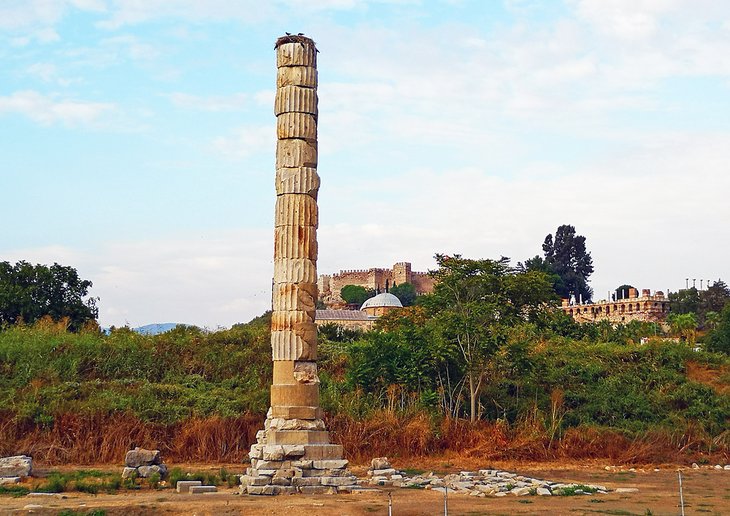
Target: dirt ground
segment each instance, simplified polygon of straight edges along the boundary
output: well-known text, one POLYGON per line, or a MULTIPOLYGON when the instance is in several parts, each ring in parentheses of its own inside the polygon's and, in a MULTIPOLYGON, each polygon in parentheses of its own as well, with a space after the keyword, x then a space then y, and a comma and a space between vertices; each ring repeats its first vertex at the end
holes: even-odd
MULTIPOLYGON (((390 492, 393 516, 444 514, 444 496, 440 493, 424 490, 402 489, 383 489, 352 494, 321 496, 302 495, 266 497, 236 495, 238 489, 220 488, 218 493, 202 495, 183 495, 168 489, 93 495, 72 492, 50 497, 0 497, 0 514, 55 514, 68 509, 79 515, 101 509, 109 515, 179 514, 190 515, 274 515, 297 516, 334 515, 387 515, 390 492), (30 504, 43 506, 30 510, 25 507, 30 504)), ((448 497, 448 515, 494 515, 541 514, 680 515, 677 467, 669 465, 638 467, 632 472, 627 468, 605 468, 606 464, 490 464, 452 463, 441 460, 410 466, 442 473, 493 467, 554 481, 600 484, 612 488, 638 488, 639 492, 565 497, 524 497, 482 498, 453 494, 448 497)), ((686 514, 730 515, 730 471, 703 468, 699 470, 682 469, 686 514)), ((191 471, 214 471, 222 466, 175 464, 191 471)), ((238 471, 243 468, 239 465, 224 465, 230 471, 238 471)), ((364 476, 364 468, 352 468, 356 474, 364 476)), ((403 470, 410 464, 395 464, 403 470)), ((94 469, 111 469, 107 464, 94 469)), ((82 469, 76 466, 55 469, 82 469)))

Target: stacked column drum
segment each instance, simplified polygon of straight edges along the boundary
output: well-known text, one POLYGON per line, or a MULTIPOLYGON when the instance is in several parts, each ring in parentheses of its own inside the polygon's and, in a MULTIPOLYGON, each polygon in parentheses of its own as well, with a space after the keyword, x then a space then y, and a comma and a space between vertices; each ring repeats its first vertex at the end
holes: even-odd
POLYGON ((346 470, 342 447, 330 443, 319 405, 319 379, 317 373, 317 330, 314 322, 317 296, 317 236, 318 216, 317 195, 320 181, 317 172, 317 128, 318 114, 316 48, 312 40, 302 36, 287 36, 278 39, 276 45, 277 71, 277 89, 275 103, 277 126, 276 173, 275 179, 276 195, 274 249, 273 308, 271 334, 273 369, 273 384, 271 388, 271 406, 264 426, 250 452, 251 466, 241 478, 241 492, 251 494, 320 493, 353 489, 357 479, 346 470))

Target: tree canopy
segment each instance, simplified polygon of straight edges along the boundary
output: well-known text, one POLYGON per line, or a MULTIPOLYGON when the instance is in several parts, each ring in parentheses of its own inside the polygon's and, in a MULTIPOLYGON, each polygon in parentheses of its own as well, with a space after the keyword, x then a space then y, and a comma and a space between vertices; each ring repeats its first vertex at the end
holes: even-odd
POLYGON ((506 340, 506 334, 510 327, 523 321, 533 319, 554 296, 549 276, 543 272, 533 271, 521 271, 510 267, 508 258, 472 260, 456 256, 435 255, 439 269, 434 272, 436 279, 433 293, 423 296, 420 303, 431 317, 429 324, 435 337, 450 344, 461 358, 463 370, 469 390, 471 420, 475 421, 477 417, 477 399, 489 362, 506 340))
POLYGON ((358 285, 346 285, 340 290, 340 295, 346 303, 351 304, 358 305, 358 307, 363 304, 366 300, 375 295, 374 291, 358 285))
POLYGON ((571 225, 561 225, 556 229, 555 236, 548 234, 543 243, 543 249, 545 261, 562 280, 562 284, 556 287, 557 294, 563 298, 569 298, 572 293, 578 300, 581 296, 584 302, 591 300, 593 292, 588 283, 588 279, 594 270, 590 253, 586 250, 585 237, 577 234, 575 228, 571 225))
POLYGON ((709 335, 706 344, 707 351, 720 352, 730 355, 730 303, 728 303, 720 314, 715 328, 709 335))
POLYGON ((51 266, 38 264, 34 265, 24 261, 20 261, 13 265, 6 261, 0 263, 0 325, 13 324, 20 322, 32 323, 46 316, 56 321, 68 318, 70 330, 77 331, 87 322, 95 320, 99 314, 96 305, 98 298, 87 297, 89 288, 93 286, 91 281, 81 279, 74 268, 55 263, 51 266))
POLYGON ((724 281, 718 280, 704 290, 699 290, 695 287, 680 290, 669 294, 670 305, 672 313, 681 314, 695 314, 698 324, 702 327, 706 327, 707 314, 712 313, 720 313, 727 304, 730 303, 730 290, 724 281))
POLYGON ((405 282, 399 285, 395 285, 390 288, 389 292, 397 297, 401 302, 404 307, 411 306, 415 303, 417 297, 417 293, 415 287, 410 283, 405 282))

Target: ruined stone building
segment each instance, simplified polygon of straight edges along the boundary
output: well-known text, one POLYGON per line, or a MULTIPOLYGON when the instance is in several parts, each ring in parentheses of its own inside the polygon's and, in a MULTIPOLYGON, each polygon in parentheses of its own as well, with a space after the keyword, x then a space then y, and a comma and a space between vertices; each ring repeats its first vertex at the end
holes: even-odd
POLYGON ((669 301, 662 291, 657 291, 652 295, 650 289, 643 289, 640 298, 636 289, 630 288, 628 298, 612 301, 600 301, 596 303, 582 304, 570 304, 569 300, 563 299, 561 309, 578 322, 597 322, 603 320, 607 320, 614 324, 625 323, 636 320, 638 321, 664 323, 671 307, 669 301))
POLYGON ((340 296, 341 289, 347 285, 355 285, 378 291, 385 291, 387 287, 408 283, 412 284, 419 295, 433 292, 434 279, 426 272, 411 271, 411 263, 405 262, 400 262, 393 265, 392 269, 378 268, 373 268, 365 270, 342 270, 338 273, 331 275, 320 275, 318 279, 318 289, 320 298, 328 308, 335 308, 343 306, 344 302, 340 296))

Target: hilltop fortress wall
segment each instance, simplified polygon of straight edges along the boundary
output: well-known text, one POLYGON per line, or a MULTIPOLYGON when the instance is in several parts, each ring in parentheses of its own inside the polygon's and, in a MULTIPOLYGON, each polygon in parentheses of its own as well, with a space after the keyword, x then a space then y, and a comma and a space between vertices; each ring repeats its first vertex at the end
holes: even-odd
POLYGON ((318 279, 318 288, 322 301, 329 307, 341 305, 345 303, 340 296, 341 289, 347 285, 357 285, 368 289, 384 291, 386 287, 406 283, 412 284, 419 295, 433 292, 434 279, 426 272, 412 271, 410 262, 397 262, 391 269, 377 268, 354 270, 344 270, 332 275, 320 275, 318 279))

